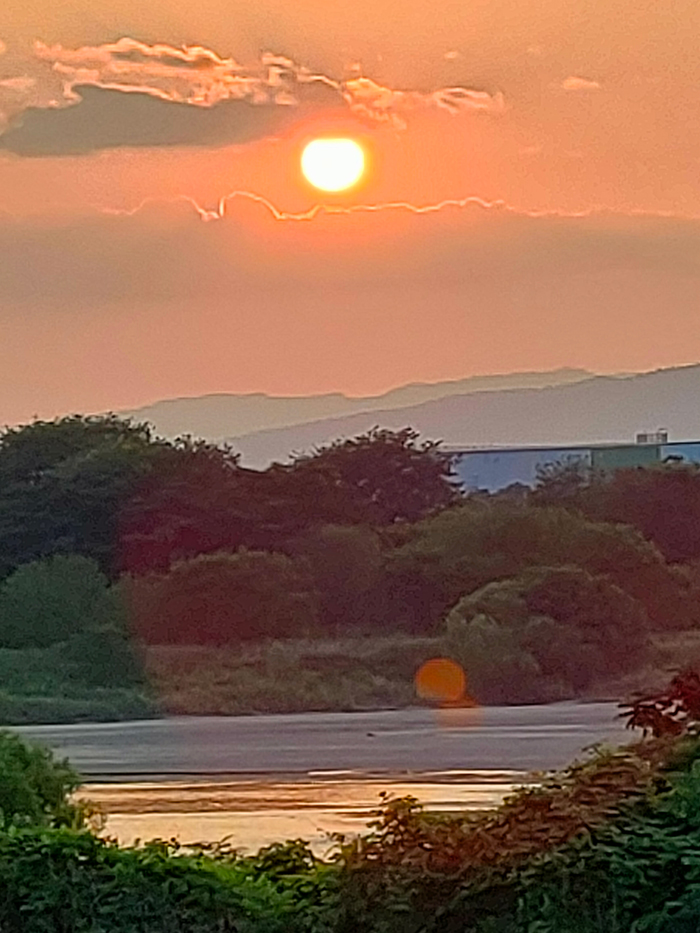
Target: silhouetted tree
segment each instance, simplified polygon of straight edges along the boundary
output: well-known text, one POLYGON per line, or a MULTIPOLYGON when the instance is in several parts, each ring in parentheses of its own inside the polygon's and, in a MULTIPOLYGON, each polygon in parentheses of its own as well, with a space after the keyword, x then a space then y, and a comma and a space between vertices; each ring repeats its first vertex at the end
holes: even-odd
POLYGON ((298 482, 312 476, 322 477, 326 493, 326 521, 339 524, 353 524, 386 525, 398 522, 415 522, 459 501, 459 494, 453 481, 452 456, 440 449, 440 443, 431 441, 418 442, 419 433, 410 428, 397 431, 375 428, 366 434, 350 439, 342 440, 295 459, 290 474, 298 482))
POLYGON ((88 417, 75 415, 49 422, 36 421, 22 427, 6 429, 0 436, 0 579, 24 563, 55 554, 76 553, 95 559, 106 573, 112 573, 117 533, 117 514, 139 480, 148 471, 165 444, 153 438, 150 427, 111 415, 88 417))

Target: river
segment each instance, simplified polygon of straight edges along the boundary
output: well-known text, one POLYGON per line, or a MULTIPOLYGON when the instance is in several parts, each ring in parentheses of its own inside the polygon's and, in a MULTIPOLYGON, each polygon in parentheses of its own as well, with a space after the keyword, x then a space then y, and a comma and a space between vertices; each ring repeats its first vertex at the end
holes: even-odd
POLYGON ((383 791, 391 797, 411 793, 432 809, 464 810, 492 806, 514 787, 537 779, 537 773, 561 767, 597 741, 619 744, 629 740, 612 703, 564 704, 441 710, 418 709, 361 713, 316 713, 238 717, 187 717, 120 723, 22 727, 17 730, 29 739, 42 742, 69 759, 87 780, 81 794, 101 804, 108 814, 105 832, 126 844, 153 838, 176 838, 183 843, 229 839, 247 851, 284 838, 308 838, 318 852, 328 847, 328 832, 355 833, 365 826, 383 791))

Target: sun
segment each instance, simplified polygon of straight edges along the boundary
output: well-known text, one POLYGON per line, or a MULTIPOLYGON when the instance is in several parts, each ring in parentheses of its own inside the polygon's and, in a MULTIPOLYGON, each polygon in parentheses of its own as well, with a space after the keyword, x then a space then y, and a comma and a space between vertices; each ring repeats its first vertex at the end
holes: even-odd
POLYGON ((350 188, 360 180, 365 170, 365 154, 363 148, 351 138, 318 138, 309 142, 304 148, 301 158, 301 167, 303 175, 311 185, 323 191, 336 192, 350 188))

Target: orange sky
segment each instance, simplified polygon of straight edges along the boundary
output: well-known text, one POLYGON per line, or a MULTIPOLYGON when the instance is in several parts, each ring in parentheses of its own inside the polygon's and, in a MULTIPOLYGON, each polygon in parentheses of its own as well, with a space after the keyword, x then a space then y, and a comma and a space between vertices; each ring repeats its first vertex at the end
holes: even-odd
POLYGON ((344 5, 308 0, 240 0, 234 10, 222 0, 205 0, 189 8, 179 2, 5 0, 0 11, 0 330, 4 352, 0 381, 0 424, 68 411, 130 408, 162 397, 229 391, 374 393, 401 383, 507 370, 581 366, 601 371, 642 369, 698 361, 700 294, 700 59, 695 49, 700 7, 692 1, 499 0, 426 2, 375 0, 344 5), (328 132, 352 136, 365 145, 371 166, 362 184, 343 194, 321 195, 302 180, 297 163, 305 140, 328 132))

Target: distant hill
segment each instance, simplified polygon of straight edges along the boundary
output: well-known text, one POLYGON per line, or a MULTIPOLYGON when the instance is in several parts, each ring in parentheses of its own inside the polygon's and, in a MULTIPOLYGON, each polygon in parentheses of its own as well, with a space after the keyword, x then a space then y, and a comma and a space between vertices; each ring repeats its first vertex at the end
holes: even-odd
POLYGON ((378 409, 271 430, 260 431, 231 439, 232 446, 242 454, 242 463, 261 468, 273 461, 285 461, 291 451, 304 451, 338 438, 355 436, 377 425, 393 429, 412 426, 426 438, 438 439, 451 446, 532 445, 633 441, 637 431, 667 428, 671 440, 700 439, 700 364, 634 375, 618 376, 596 376, 574 382, 539 388, 514 388, 451 394, 413 406, 378 409))
POLYGON ((123 414, 154 425, 158 433, 168 438, 188 434, 217 442, 260 431, 304 424, 308 422, 365 412, 406 408, 452 395, 517 388, 549 386, 578 382, 591 377, 592 373, 581 369, 561 369, 549 372, 525 372, 502 375, 478 376, 432 384, 415 382, 378 396, 354 398, 338 393, 311 396, 289 397, 272 396, 260 393, 248 394, 219 394, 164 400, 123 414))

